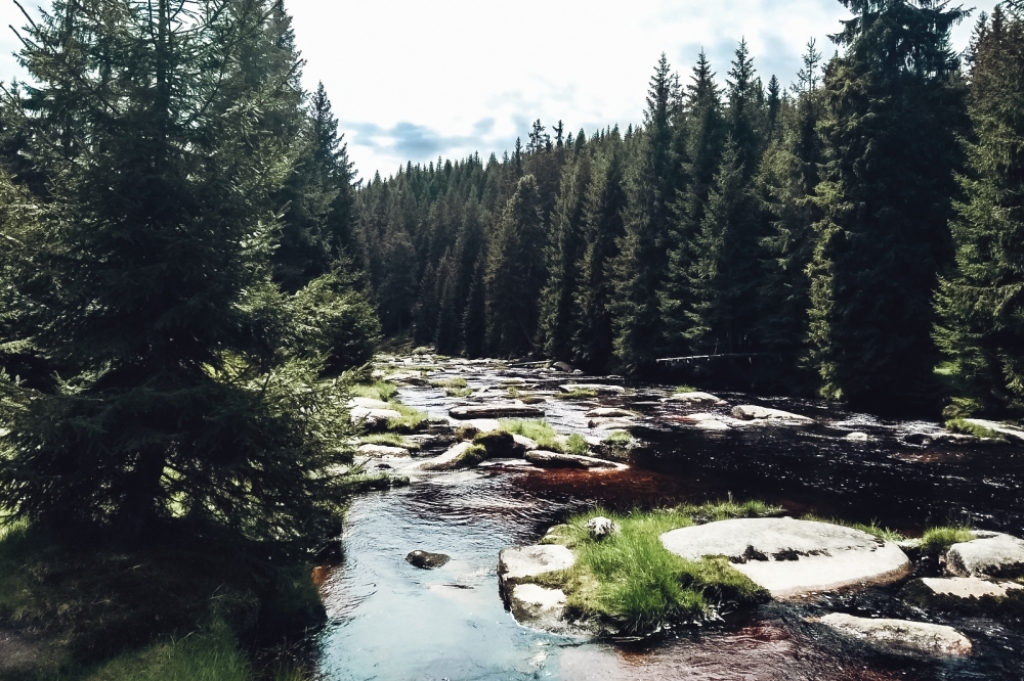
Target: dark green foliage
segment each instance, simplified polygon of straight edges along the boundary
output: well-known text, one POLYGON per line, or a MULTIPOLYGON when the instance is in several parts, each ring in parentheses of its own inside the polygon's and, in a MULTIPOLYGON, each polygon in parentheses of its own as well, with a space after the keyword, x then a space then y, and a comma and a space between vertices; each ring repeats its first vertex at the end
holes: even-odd
POLYGON ((959 162, 954 137, 961 124, 961 88, 957 85, 955 60, 948 49, 948 29, 964 15, 958 10, 903 0, 847 1, 855 15, 836 39, 847 48, 845 55, 828 65, 823 94, 824 112, 820 127, 827 159, 816 195, 824 217, 816 226, 818 237, 812 270, 811 336, 813 343, 812 358, 821 378, 823 395, 876 409, 911 409, 925 407, 935 394, 930 378, 937 354, 929 334, 933 320, 932 301, 938 271, 950 258, 948 220, 955 191, 950 172, 959 162))
MULTIPOLYGON (((335 297, 318 321, 308 319, 309 307, 328 298, 326 280, 297 300, 283 298, 270 279, 280 197, 295 165, 289 151, 300 99, 288 17, 278 2, 210 0, 183 8, 166 0, 146 4, 118 0, 100 3, 54 3, 53 12, 31 28, 20 57, 38 85, 26 88, 24 99, 5 103, 22 111, 20 125, 30 131, 24 151, 52 181, 46 200, 8 214, 21 237, 2 260, 4 284, 17 292, 4 309, 17 318, 17 340, 63 371, 57 389, 48 394, 6 379, 0 380, 0 419, 8 428, 0 473, 0 507, 41 527, 97 526, 126 540, 155 535, 174 521, 187 519, 192 527, 220 527, 251 540, 273 540, 300 550, 334 532, 343 480, 329 471, 350 457, 343 443, 349 431, 342 384, 317 380, 324 362, 313 347, 289 348, 289 339, 317 326, 323 346, 345 344, 336 327, 345 305, 335 297)), ((366 319, 366 307, 350 316, 366 319)))
POLYGON ((764 262, 762 284, 759 292, 761 315, 759 331, 763 351, 769 355, 765 378, 769 384, 797 392, 807 392, 815 380, 807 366, 808 310, 810 306, 810 280, 806 272, 813 256, 815 237, 813 226, 822 216, 812 195, 820 180, 819 166, 823 160, 821 142, 816 130, 823 106, 817 87, 819 53, 811 40, 804 58, 804 66, 794 90, 798 95, 796 103, 782 109, 778 127, 778 138, 765 153, 758 179, 759 188, 769 214, 769 233, 762 241, 764 262))
POLYGON ((531 352, 537 317, 537 303, 545 275, 542 250, 537 246, 545 241, 539 192, 536 180, 531 174, 520 179, 515 192, 508 202, 499 221, 488 251, 486 272, 484 277, 485 297, 486 340, 488 351, 497 356, 519 356, 531 352))
POLYGON ((602 371, 608 367, 613 351, 613 322, 610 308, 613 291, 610 282, 609 264, 616 251, 616 241, 623 235, 622 212, 627 201, 623 186, 624 149, 617 127, 605 138, 603 149, 596 159, 592 174, 593 179, 587 193, 583 224, 583 240, 586 245, 581 258, 576 266, 577 277, 574 283, 572 301, 573 305, 572 354, 573 361, 593 371, 602 371))
POLYGON ((614 350, 617 361, 630 371, 649 369, 660 354, 660 311, 657 294, 665 273, 672 202, 680 181, 678 159, 674 152, 672 123, 677 94, 667 61, 663 54, 650 81, 644 127, 639 139, 636 160, 625 182, 627 204, 623 212, 624 233, 617 243, 619 253, 610 264, 614 292, 611 306, 615 331, 614 350))
POLYGON ((693 69, 692 83, 687 86, 685 124, 679 134, 685 138, 683 149, 683 167, 686 177, 686 186, 677 195, 674 207, 675 224, 670 236, 671 247, 667 274, 660 296, 660 303, 666 347, 669 354, 688 354, 691 347, 688 337, 692 324, 688 312, 692 304, 690 274, 693 262, 695 244, 702 230, 709 194, 720 163, 725 136, 725 125, 719 91, 714 82, 714 74, 702 50, 693 69))
POLYGON ((1020 292, 1024 284, 1024 21, 1019 17, 1006 17, 998 7, 988 25, 982 25, 975 42, 969 108, 975 136, 965 143, 968 159, 966 173, 959 178, 965 199, 956 205, 956 217, 951 224, 956 251, 956 269, 941 281, 937 297, 939 319, 934 336, 950 362, 943 372, 951 377, 954 401, 949 410, 950 415, 968 415, 974 412, 1020 416, 1024 411, 1024 306, 1020 292))
POLYGON ((746 183, 738 145, 731 138, 727 141, 721 164, 708 198, 707 210, 692 248, 692 262, 688 269, 689 291, 688 329, 685 335, 694 354, 738 353, 753 349, 756 313, 757 251, 758 240, 755 197, 746 183))

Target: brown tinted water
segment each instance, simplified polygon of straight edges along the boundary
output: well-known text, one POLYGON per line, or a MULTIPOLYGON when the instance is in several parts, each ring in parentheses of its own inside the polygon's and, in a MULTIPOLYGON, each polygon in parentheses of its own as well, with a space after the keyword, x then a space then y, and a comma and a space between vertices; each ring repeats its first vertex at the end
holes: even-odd
MULTIPOLYGON (((1018 493, 1024 480, 1024 452, 1019 448, 912 444, 921 432, 937 432, 936 424, 887 422, 867 415, 846 413, 819 403, 722 395, 732 404, 754 402, 816 417, 819 426, 802 432, 774 428, 716 434, 696 431, 674 419, 685 410, 658 402, 662 386, 638 386, 635 395, 599 400, 602 405, 625 405, 644 413, 643 448, 637 451, 633 469, 618 473, 539 470, 513 466, 420 476, 411 487, 361 496, 354 501, 345 526, 343 564, 320 577, 331 623, 318 637, 320 677, 326 681, 358 679, 564 679, 787 679, 1024 679, 1024 628, 986 618, 950 618, 917 610, 900 602, 897 587, 818 597, 795 603, 775 603, 711 629, 669 631, 649 641, 631 645, 575 640, 526 629, 515 623, 500 601, 495 567, 500 549, 535 542, 548 527, 574 512, 597 505, 623 510, 726 498, 758 498, 781 504, 793 515, 812 513, 864 522, 874 520, 909 532, 950 520, 1023 535, 1024 510, 1018 493), (889 654, 827 632, 806 619, 832 611, 933 621, 954 625, 972 640, 976 653, 965 660, 889 654), (445 567, 425 572, 403 560, 414 548, 442 552, 453 558, 445 567), (851 429, 871 434, 876 440, 863 444, 842 439, 851 429)), ((533 371, 506 372, 485 365, 460 373, 473 387, 498 386, 509 372, 544 389, 565 378, 533 371)), ((588 433, 585 411, 598 403, 547 401, 547 419, 562 431, 588 433)), ((458 402, 431 388, 402 388, 402 400, 440 417, 458 402)))

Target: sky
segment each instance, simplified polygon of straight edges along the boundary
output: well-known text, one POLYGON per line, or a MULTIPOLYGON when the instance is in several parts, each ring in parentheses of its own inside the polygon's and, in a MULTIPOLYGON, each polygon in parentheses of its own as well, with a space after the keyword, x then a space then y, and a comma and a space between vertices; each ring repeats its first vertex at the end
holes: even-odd
MULTIPOLYGON (((757 70, 766 83, 773 73, 786 88, 795 80, 808 39, 814 38, 827 60, 836 50, 828 37, 850 13, 836 0, 514 0, 288 0, 286 5, 293 17, 297 44, 306 62, 302 80, 309 91, 323 81, 360 178, 391 175, 408 161, 425 164, 440 157, 456 159, 479 153, 482 159, 512 149, 517 137, 527 138, 532 122, 538 119, 549 128, 560 120, 573 134, 617 124, 622 128, 642 121, 647 83, 662 52, 685 82, 702 48, 723 85, 738 41, 745 38, 757 70)), ((0 0, 0 82, 21 75, 12 54, 19 44, 8 24, 20 27, 26 23, 12 0, 0 0)), ((978 10, 991 11, 993 0, 978 2, 975 16, 954 29, 954 48, 965 49, 978 10)), ((49 7, 49 0, 21 0, 28 11, 49 7)))

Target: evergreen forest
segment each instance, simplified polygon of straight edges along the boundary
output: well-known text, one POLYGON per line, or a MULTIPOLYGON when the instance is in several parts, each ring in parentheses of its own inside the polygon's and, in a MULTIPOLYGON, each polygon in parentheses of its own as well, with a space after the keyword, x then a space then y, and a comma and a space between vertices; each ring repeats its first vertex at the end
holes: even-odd
MULTIPOLYGON (((353 397, 386 402, 398 389, 375 385, 370 362, 381 347, 431 346, 437 355, 560 361, 587 372, 761 394, 822 398, 873 414, 1024 419, 1024 0, 1006 0, 980 16, 941 0, 839 0, 849 13, 828 47, 808 41, 798 74, 762 74, 743 39, 729 64, 712 64, 703 51, 681 70, 661 56, 649 77, 643 120, 589 130, 538 120, 508 152, 406 165, 390 176, 359 179, 328 91, 303 87, 303 62, 284 0, 55 0, 39 17, 23 11, 17 58, 28 77, 0 83, 0 625, 34 611, 18 600, 28 587, 2 578, 69 585, 30 626, 66 616, 72 658, 85 669, 192 627, 231 650, 260 650, 302 634, 325 613, 309 580, 309 562, 335 547, 347 501, 365 480, 352 455, 366 433, 352 420, 353 397), (954 52, 949 29, 965 20, 975 23, 969 49, 954 52), (157 601, 161 590, 182 594, 173 607, 157 601), (118 596, 109 596, 97 574, 117 581, 118 596)), ((392 444, 429 420, 411 407, 374 436, 392 444)))

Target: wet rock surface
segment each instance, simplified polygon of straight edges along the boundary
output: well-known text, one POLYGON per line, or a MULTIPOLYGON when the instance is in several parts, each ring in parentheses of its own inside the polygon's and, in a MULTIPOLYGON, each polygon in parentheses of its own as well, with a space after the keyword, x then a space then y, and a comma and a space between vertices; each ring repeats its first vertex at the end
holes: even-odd
POLYGON ((856 585, 883 584, 899 580, 911 573, 911 562, 899 548, 858 530, 832 524, 783 518, 731 519, 675 530, 661 535, 661 542, 669 551, 689 560, 697 560, 705 556, 725 555, 735 568, 777 598, 792 598, 814 592, 828 591, 856 585))
POLYGON ((575 565, 575 557, 570 549, 560 545, 536 545, 530 546, 504 549, 499 554, 498 566, 497 570, 499 578, 506 588, 513 584, 518 584, 525 579, 534 578, 547 573, 567 569, 575 565))
POLYGON ((687 404, 702 405, 725 405, 727 402, 709 393, 697 391, 687 392, 676 393, 668 397, 662 399, 663 402, 673 402, 687 404))
POLYGON ((450 557, 448 555, 420 550, 415 550, 407 554, 406 561, 416 567, 423 569, 432 569, 442 567, 450 561, 450 557))
POLYGON ((558 633, 569 629, 565 621, 565 613, 566 595, 562 590, 546 588, 535 584, 520 584, 513 587, 509 596, 509 606, 515 620, 521 624, 545 631, 558 633))
POLYGON ((923 622, 891 619, 876 619, 857 617, 842 613, 832 613, 819 618, 820 623, 842 633, 882 646, 896 650, 909 650, 938 655, 969 655, 972 651, 972 644, 968 638, 953 628, 948 626, 923 622))
POLYGON ((975 577, 931 578, 921 578, 921 582, 934 594, 964 599, 990 597, 1001 598, 1006 596, 1008 592, 1024 590, 1024 585, 1015 582, 983 580, 975 577))
POLYGON ((368 456, 372 458, 395 457, 406 457, 410 456, 409 450, 405 448, 371 444, 365 444, 358 447, 357 452, 359 455, 368 456))
POLYGON ((525 453, 525 459, 534 465, 543 468, 567 468, 587 470, 594 469, 613 469, 622 467, 616 463, 594 457, 574 455, 542 450, 535 450, 525 453))
POLYGON ((453 418, 461 420, 482 419, 518 418, 542 418, 545 410, 527 405, 503 404, 486 405, 466 406, 455 407, 449 410, 449 415, 453 418))
POLYGON ((985 575, 1014 577, 1024 575, 1024 540, 1006 534, 994 533, 981 534, 973 541, 955 544, 950 547, 945 556, 946 569, 950 574, 958 576, 972 576, 985 575))

